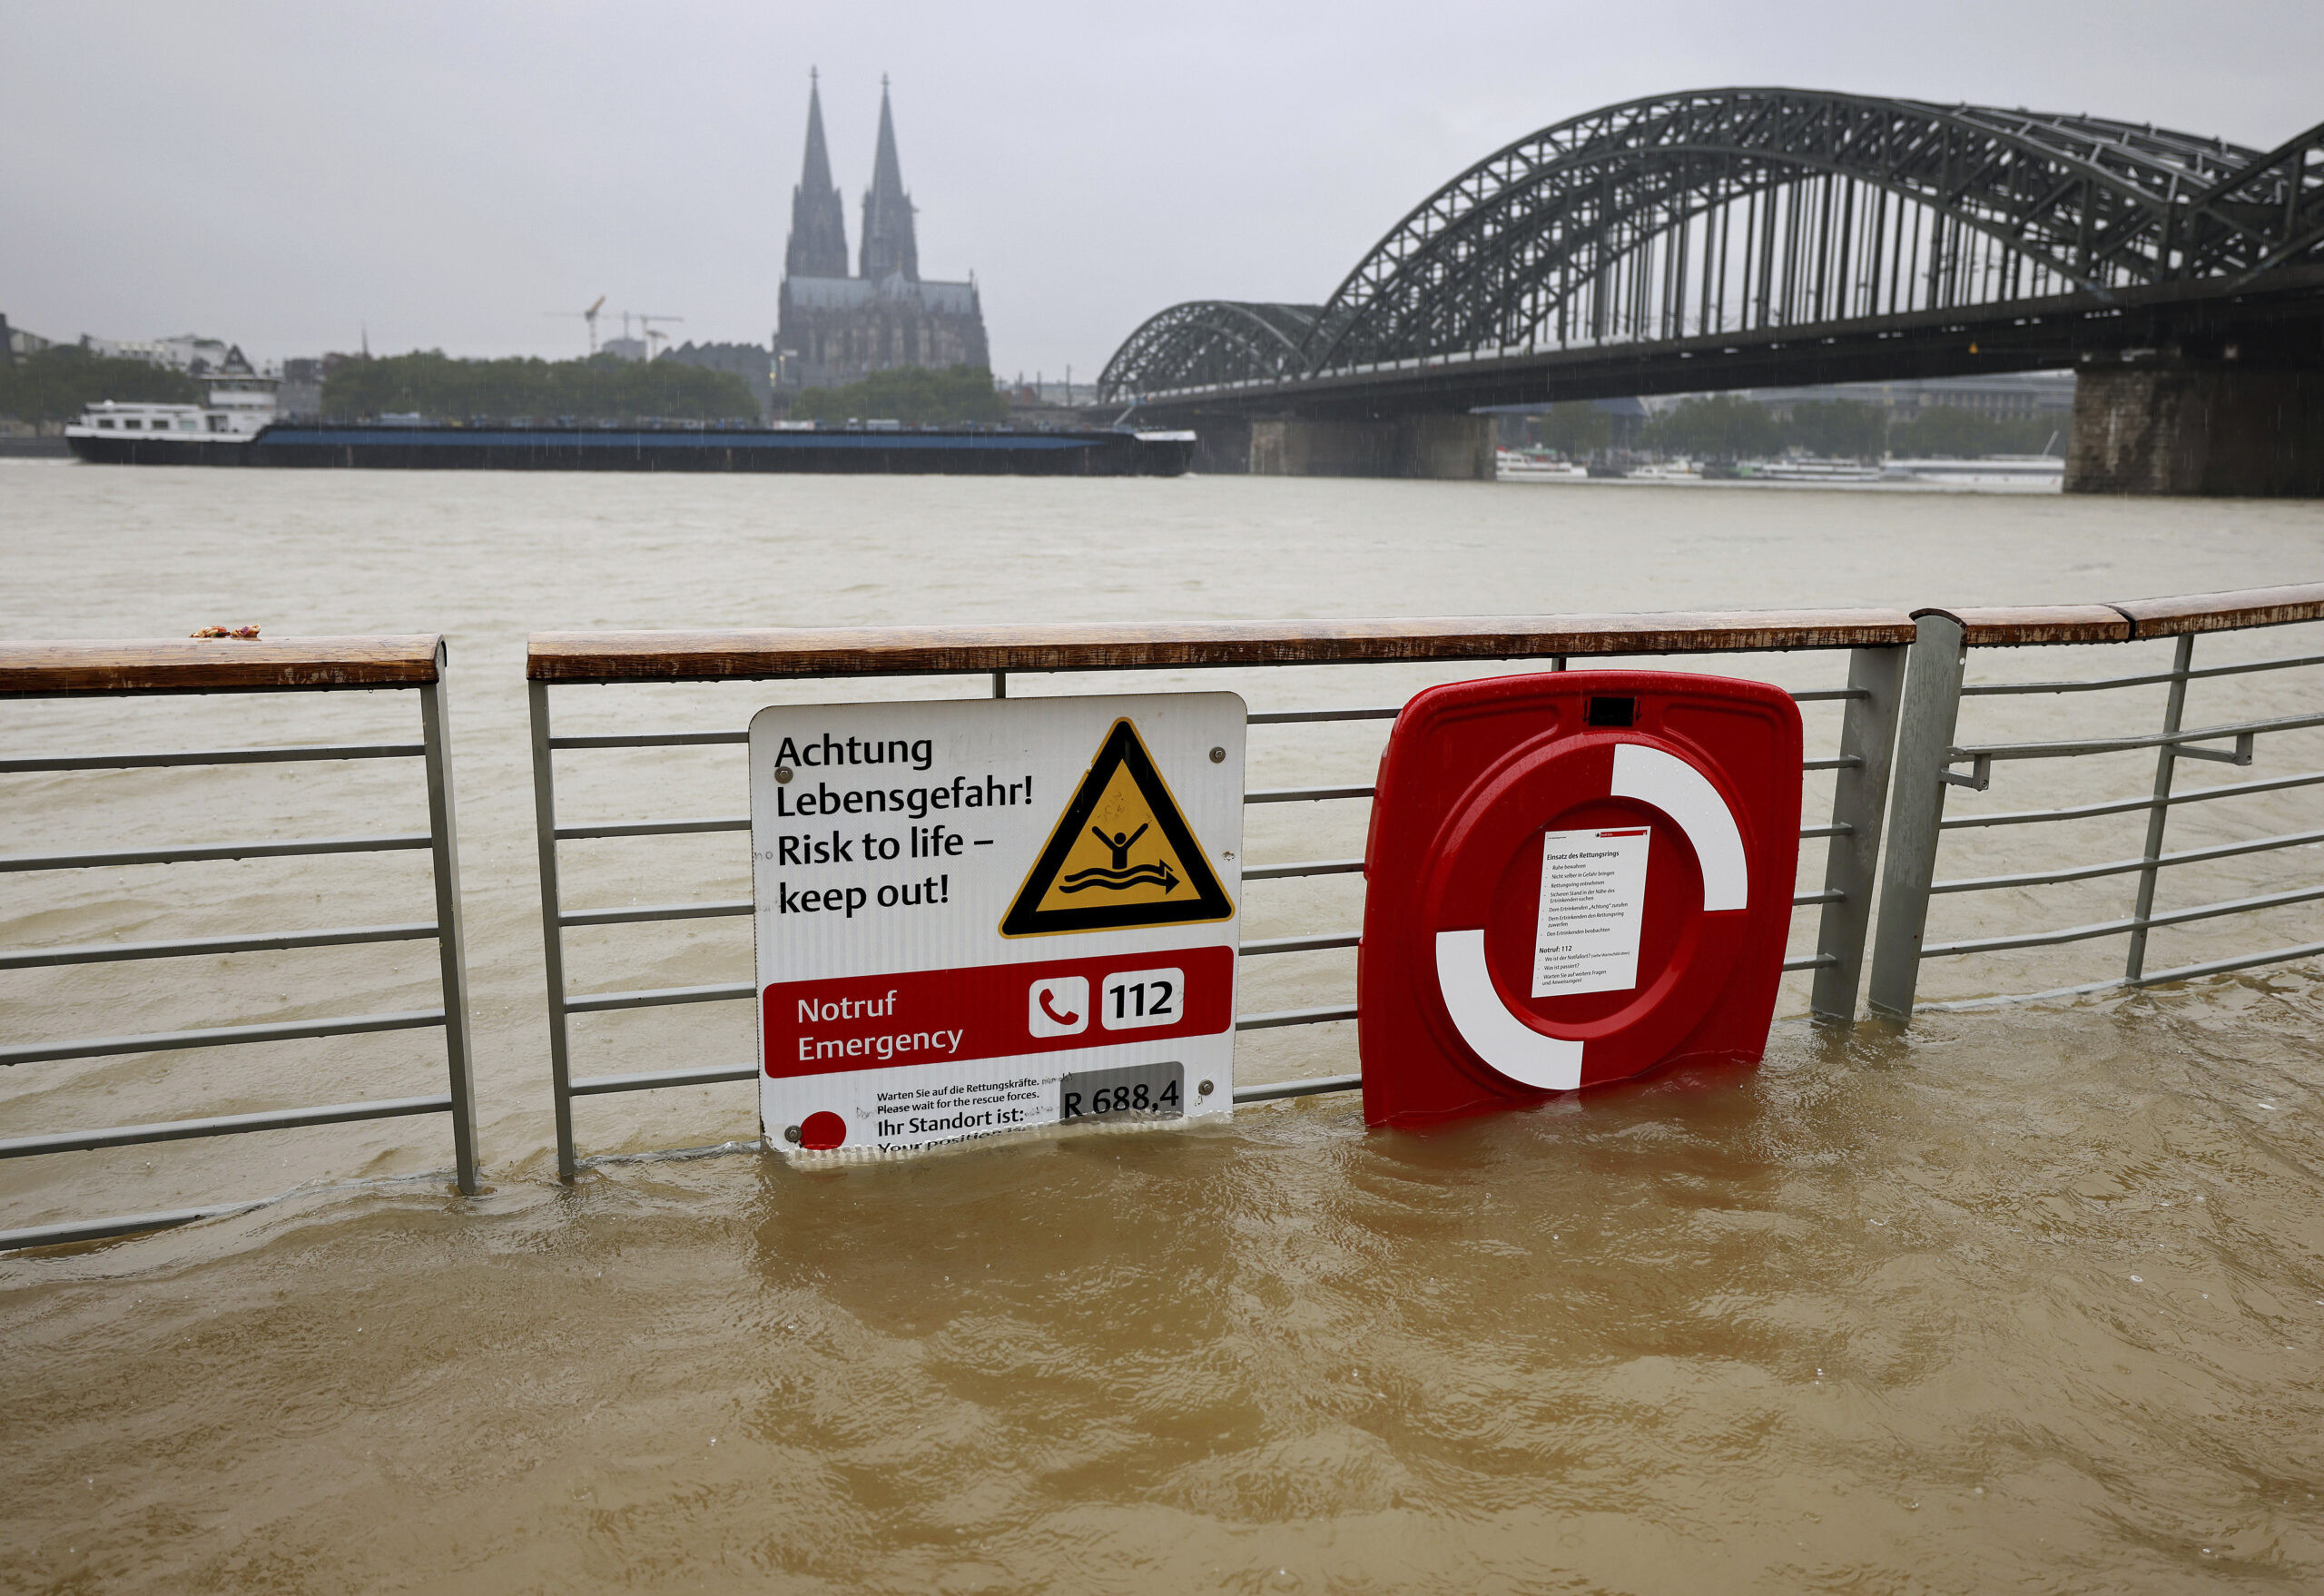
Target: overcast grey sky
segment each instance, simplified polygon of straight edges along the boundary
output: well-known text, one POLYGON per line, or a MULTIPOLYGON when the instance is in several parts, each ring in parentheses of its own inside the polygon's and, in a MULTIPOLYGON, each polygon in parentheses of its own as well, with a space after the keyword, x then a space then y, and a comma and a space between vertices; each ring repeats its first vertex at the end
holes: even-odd
POLYGON ((542 314, 590 302, 684 316, 679 337, 767 341, 801 153, 809 65, 821 66, 828 131, 854 247, 883 74, 892 74, 903 174, 918 205, 922 274, 980 278, 997 370, 1089 375, 1147 314, 1188 297, 1318 300, 1403 212, 1462 168, 1528 131, 1614 101, 1679 88, 1769 83, 2107 114, 2269 146, 2324 118, 2324 0, 1994 0, 1551 3, 1039 5, 788 4, 81 4, 0 0, 0 312, 48 337, 212 333, 270 357, 352 348, 366 324, 375 351, 435 346, 460 355, 581 353, 582 323, 542 314))

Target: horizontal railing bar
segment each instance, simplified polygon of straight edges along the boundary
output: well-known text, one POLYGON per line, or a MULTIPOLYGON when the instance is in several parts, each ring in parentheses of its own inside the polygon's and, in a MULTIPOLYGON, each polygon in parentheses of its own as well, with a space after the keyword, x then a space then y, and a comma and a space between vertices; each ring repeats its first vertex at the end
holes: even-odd
MULTIPOLYGON (((1919 957, 1925 959, 2065 943, 2131 932, 2142 923, 2134 916, 2050 931, 1924 946, 1919 957)), ((2152 929, 2324 899, 2324 886, 2313 886, 2269 894, 2152 913, 2143 923, 2152 929)))
POLYGON ((2161 800, 2146 795, 2082 806, 2053 810, 1949 816, 1940 822, 1941 829, 1959 829, 2089 818, 2323 783, 2324 771, 2260 781, 2178 791, 2161 800))
POLYGON ((1837 967, 1839 962, 1837 955, 1830 953, 1820 953, 1785 961, 1781 968, 1785 972, 1837 967))
POLYGON ((754 1079, 759 1071, 756 1065, 746 1063, 700 1069, 603 1076, 573 1080, 567 1089, 569 1096, 580 1097, 754 1079))
POLYGON ((317 745, 129 754, 68 756, 0 760, 0 774, 189 766, 414 757, 423 756, 426 749, 421 744, 317 745))
POLYGON ((2077 756, 2173 746, 2324 725, 2324 714, 2249 722, 2171 733, 2157 733, 2123 737, 1962 747, 1953 750, 1952 759, 2015 760, 2077 756))
MULTIPOLYGON (((2162 672, 2086 681, 2053 681, 1964 685, 1962 696, 2007 695, 2106 690, 2164 684, 2180 679, 2178 672, 2162 672)), ((2324 654, 2279 660, 2255 661, 2190 670, 2183 674, 2188 680, 2212 678, 2324 664, 2324 654)))
POLYGON ((576 1168, 610 1167, 623 1165, 669 1162, 739 1155, 761 1155, 772 1150, 768 1139, 761 1134, 720 1143, 625 1153, 611 1153, 576 1158, 576 1168))
POLYGON ((557 841, 570 841, 655 835, 748 831, 752 823, 747 815, 692 820, 627 823, 598 825, 558 826, 553 833, 557 841))
POLYGON ((1864 761, 1861 755, 1844 755, 1823 759, 1806 760, 1803 764, 1803 770, 1809 772, 1862 768, 1864 761))
POLYGON ((43 968, 126 961, 435 939, 439 932, 437 923, 427 922, 261 935, 62 947, 0 952, 0 970, 43 968))
POLYGON ((2136 980, 2121 977, 2032 993, 2009 994, 1949 1001, 1915 1003, 1915 1011, 1966 1011, 2127 989, 2142 989, 2178 980, 2189 980, 2324 954, 2324 941, 2281 948, 2144 974, 2136 980))
POLYGON ((2116 602, 2111 606, 2131 621, 2139 639, 2249 628, 2324 619, 2324 584, 2311 584, 2116 602))
POLYGON ((444 1010, 436 1010, 227 1027, 0 1048, 0 1066, 34 1062, 375 1032, 442 1025, 444 1010))
POLYGON ((1803 827, 1798 834, 1802 840, 1853 835, 1856 832, 1853 824, 1846 823, 1837 823, 1827 825, 1803 827))
POLYGON ((1236 1105, 1282 1099, 1298 1097, 1360 1090, 1364 1082, 1360 1073, 1340 1075, 1237 1087, 1233 1093, 1233 1101, 1236 1105))
POLYGON ((2273 950, 2261 953, 2205 962, 2146 974, 2136 983, 2142 987, 2221 973, 2324 954, 2324 941, 2273 950))
POLYGON ((1398 705, 1304 711, 1253 712, 1246 717, 1249 724, 1274 724, 1380 720, 1393 720, 1402 714, 1403 707, 1398 705))
MULTIPOLYGON (((1253 712, 1246 717, 1249 724, 1283 724, 1396 719, 1403 713, 1401 705, 1311 710, 1253 712)), ((1797 703, 1861 700, 1869 697, 1868 692, 1859 687, 1797 691, 1788 695, 1797 703)))
POLYGON ((746 744, 749 734, 746 731, 552 736, 548 744, 553 750, 574 750, 746 744))
POLYGON ((1845 891, 1838 889, 1827 889, 1821 891, 1794 894, 1791 904, 1796 908, 1846 901, 1846 894, 1845 891))
POLYGON ((2169 866, 2324 842, 2324 831, 2312 831, 2162 855, 2153 861, 2139 858, 2050 872, 1934 882, 1927 891, 1934 894, 2032 885, 2057 884, 2128 872, 2153 866, 2169 866))
POLYGON ((415 834, 244 842, 57 855, 0 857, 0 872, 315 855, 355 852, 426 850, 433 845, 431 835, 415 834))
POLYGON ((1244 882, 1295 878, 1331 874, 1361 873, 1364 867, 1364 860, 1352 859, 1302 862, 1280 865, 1246 867, 1241 874, 1244 882))
POLYGON ((0 697, 35 697, 220 692, 306 691, 418 686, 438 682, 444 659, 443 640, 436 635, 0 642, 0 697))
POLYGON ((213 1206, 116 1217, 101 1220, 71 1222, 0 1232, 0 1252, 69 1245, 167 1229, 204 1219, 241 1214, 265 1206, 274 1198, 263 1198, 213 1206))
POLYGON ((569 683, 878 676, 1005 672, 1065 672, 1476 660, 1898 646, 1913 641, 1911 617, 1892 609, 1739 612, 1189 623, 1083 623, 1034 626, 997 626, 537 634, 528 642, 527 675, 532 680, 569 683))
POLYGON ((1357 931, 1318 935, 1246 940, 1239 945, 1242 955, 1248 956, 1353 948, 1361 942, 1361 935, 1357 931))
POLYGON ((56 1133, 0 1140, 0 1158, 146 1144, 279 1129, 449 1112, 454 1105, 448 1094, 114 1127, 94 1131, 56 1133))
POLYGON ((1358 1014, 1354 1004, 1265 1012, 1239 1019, 1235 1026, 1237 1032, 1354 1020, 1358 1014))
POLYGON ((607 909, 561 911, 558 918, 560 926, 575 927, 749 915, 754 907, 751 899, 649 906, 629 909, 607 909))
POLYGON ((1246 791, 1244 801, 1247 804, 1352 799, 1369 799, 1374 795, 1375 786, 1366 785, 1302 788, 1262 789, 1246 791))
POLYGON ((686 987, 596 993, 566 997, 563 1008, 569 1013, 602 1012, 679 1004, 753 998, 757 989, 749 981, 686 987))
POLYGON ((2024 646, 2073 644, 2119 643, 2132 640, 2132 625, 2122 610, 2107 604, 1987 606, 1954 608, 1934 607, 1914 611, 1915 619, 1933 615, 1951 617, 1962 626, 1965 647, 2024 646))

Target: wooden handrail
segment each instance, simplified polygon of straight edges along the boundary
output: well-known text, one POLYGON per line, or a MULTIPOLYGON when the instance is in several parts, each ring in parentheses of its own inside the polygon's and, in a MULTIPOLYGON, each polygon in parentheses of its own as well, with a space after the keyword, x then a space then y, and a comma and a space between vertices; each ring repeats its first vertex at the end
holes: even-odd
POLYGON ((1945 615, 1961 623, 1967 646, 2010 646, 2113 642, 2324 620, 2324 584, 2308 584, 2092 605, 1953 607, 1931 607, 1913 611, 1914 616, 1945 615))
POLYGON ((2112 606, 2096 605, 2002 606, 1934 606, 1913 611, 1915 618, 1931 615, 1946 616, 1961 624, 1965 646, 2010 646, 2123 642, 2132 638, 2131 622, 2112 606))
POLYGON ((444 659, 444 644, 438 635, 300 638, 0 642, 0 696, 327 690, 340 688, 425 685, 438 681, 444 659))
POLYGON ((2324 619, 2324 584, 2308 584, 2122 602, 2112 606, 2132 621, 2134 636, 2142 638, 2272 626, 2324 619))
POLYGON ((527 675, 537 682, 581 683, 917 675, 999 671, 1077 671, 1764 651, 1901 645, 1913 640, 1911 620, 1900 610, 1867 609, 1333 621, 1315 620, 1164 625, 1134 623, 714 631, 536 634, 529 641, 527 675))

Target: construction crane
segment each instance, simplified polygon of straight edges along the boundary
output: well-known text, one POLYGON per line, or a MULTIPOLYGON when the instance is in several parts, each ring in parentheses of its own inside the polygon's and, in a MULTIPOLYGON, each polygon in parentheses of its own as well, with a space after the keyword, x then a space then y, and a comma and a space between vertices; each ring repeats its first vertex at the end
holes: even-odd
POLYGON ((549 311, 543 314, 559 317, 580 317, 586 325, 590 355, 594 356, 597 351, 596 320, 601 309, 608 296, 601 294, 590 307, 581 311, 549 311))
POLYGON ((684 317, 655 313, 645 313, 625 310, 621 313, 625 340, 631 337, 631 324, 634 320, 638 327, 638 335, 645 342, 649 360, 655 357, 654 340, 660 339, 666 342, 670 335, 658 330, 653 324, 657 321, 684 322, 684 317))

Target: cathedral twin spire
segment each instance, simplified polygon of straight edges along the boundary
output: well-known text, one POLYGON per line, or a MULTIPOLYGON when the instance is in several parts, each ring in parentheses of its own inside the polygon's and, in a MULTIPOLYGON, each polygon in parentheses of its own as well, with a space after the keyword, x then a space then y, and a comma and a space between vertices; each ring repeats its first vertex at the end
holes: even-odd
MULTIPOLYGON (((786 276, 807 278, 843 278, 849 275, 842 202, 832 179, 821 112, 818 79, 812 74, 805 154, 801 182, 794 188, 792 225, 786 255, 786 276)), ((912 204, 903 187, 886 83, 884 78, 872 183, 863 195, 859 276, 877 280, 899 273, 907 281, 919 281, 912 204)))

